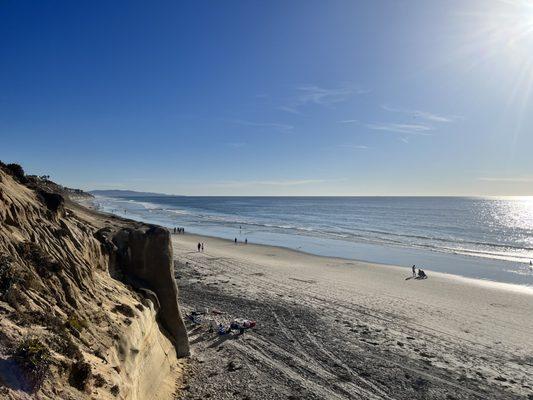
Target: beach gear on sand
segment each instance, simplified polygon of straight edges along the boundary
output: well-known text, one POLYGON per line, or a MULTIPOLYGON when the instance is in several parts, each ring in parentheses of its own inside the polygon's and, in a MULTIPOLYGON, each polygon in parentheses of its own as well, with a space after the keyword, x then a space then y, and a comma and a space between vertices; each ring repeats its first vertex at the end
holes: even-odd
POLYGON ((427 276, 423 270, 421 269, 419 269, 418 272, 418 279, 426 279, 427 277, 427 276))
POLYGON ((186 315, 186 316, 192 323, 197 324, 202 324, 203 320, 203 315, 204 317, 205 313, 196 311, 191 311, 191 313, 187 314, 186 315))
POLYGON ((244 319, 235 319, 230 325, 230 329, 233 330, 237 330, 241 332, 239 333, 244 333, 244 331, 248 329, 253 328, 256 326, 256 322, 252 320, 244 319))
POLYGON ((209 332, 213 332, 216 331, 220 336, 228 334, 234 331, 238 331, 241 335, 247 330, 256 327, 256 321, 248 319, 238 318, 233 320, 229 325, 219 322, 209 314, 218 315, 225 314, 219 310, 210 310, 206 308, 202 311, 192 311, 186 315, 186 318, 196 325, 204 325, 209 328, 209 332))

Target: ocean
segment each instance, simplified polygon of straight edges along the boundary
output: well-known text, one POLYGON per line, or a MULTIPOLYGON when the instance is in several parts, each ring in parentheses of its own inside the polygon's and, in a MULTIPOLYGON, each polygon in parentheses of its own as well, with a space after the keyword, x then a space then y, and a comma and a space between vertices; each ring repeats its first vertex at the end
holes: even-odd
POLYGON ((529 265, 533 257, 533 197, 499 198, 436 197, 202 197, 160 196, 112 198, 99 196, 94 199, 101 210, 133 219, 162 225, 170 228, 178 226, 185 228, 186 232, 256 243, 280 246, 320 255, 331 256, 409 267, 414 264, 428 271, 437 271, 466 277, 533 286, 533 268, 529 265))

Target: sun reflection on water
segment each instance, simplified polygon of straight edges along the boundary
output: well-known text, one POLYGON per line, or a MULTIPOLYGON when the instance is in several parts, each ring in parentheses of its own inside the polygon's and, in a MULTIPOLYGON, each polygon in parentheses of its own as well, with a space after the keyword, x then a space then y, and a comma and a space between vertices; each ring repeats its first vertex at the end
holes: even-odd
POLYGON ((527 231, 533 230, 533 196, 517 196, 515 197, 507 197, 501 200, 496 201, 494 205, 492 216, 500 222, 504 226, 511 229, 523 229, 527 231))

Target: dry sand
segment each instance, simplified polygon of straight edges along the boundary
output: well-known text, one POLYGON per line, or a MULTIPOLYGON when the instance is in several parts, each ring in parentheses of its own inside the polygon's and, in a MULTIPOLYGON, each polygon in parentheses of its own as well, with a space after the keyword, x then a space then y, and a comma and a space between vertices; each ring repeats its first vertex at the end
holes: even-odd
POLYGON ((213 317, 219 322, 227 322, 236 317, 256 319, 258 327, 241 336, 218 336, 203 326, 188 325, 193 355, 183 384, 183 398, 254 399, 533 399, 533 291, 515 286, 478 281, 428 271, 429 278, 425 280, 405 279, 411 276, 410 268, 377 265, 348 260, 315 256, 277 247, 235 244, 230 241, 191 235, 173 235, 173 241, 181 303, 186 311, 208 307, 224 313, 213 317), (207 245, 204 254, 194 251, 199 240, 207 245))

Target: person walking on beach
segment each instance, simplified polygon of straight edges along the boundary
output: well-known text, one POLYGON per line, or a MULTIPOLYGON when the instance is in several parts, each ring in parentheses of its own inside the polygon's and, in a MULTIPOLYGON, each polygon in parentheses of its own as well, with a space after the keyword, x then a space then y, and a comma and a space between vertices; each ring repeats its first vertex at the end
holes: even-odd
POLYGON ((201 252, 204 252, 204 244, 202 241, 201 246, 201 252))
POLYGON ((237 239, 235 236, 234 243, 237 244, 237 239))
POLYGON ((247 238, 245 238, 245 244, 249 243, 248 242, 247 238))
POLYGON ((412 274, 414 278, 416 275, 416 267, 414 264, 412 267, 412 274))
POLYGON ((199 241, 197 245, 198 252, 202 251, 201 250, 201 244, 199 241))

